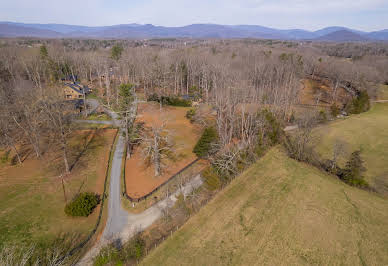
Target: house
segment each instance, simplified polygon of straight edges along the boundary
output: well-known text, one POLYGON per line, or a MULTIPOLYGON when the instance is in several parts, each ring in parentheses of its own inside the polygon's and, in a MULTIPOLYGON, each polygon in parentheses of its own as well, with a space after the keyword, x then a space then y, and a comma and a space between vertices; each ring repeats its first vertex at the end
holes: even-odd
POLYGON ((80 99, 84 98, 84 93, 85 95, 91 92, 91 89, 88 87, 83 85, 76 82, 72 83, 64 83, 64 93, 65 99, 69 100, 80 99))
POLYGON ((72 82, 76 82, 78 80, 78 76, 76 75, 68 75, 64 77, 63 76, 61 80, 65 82, 68 81, 72 82))

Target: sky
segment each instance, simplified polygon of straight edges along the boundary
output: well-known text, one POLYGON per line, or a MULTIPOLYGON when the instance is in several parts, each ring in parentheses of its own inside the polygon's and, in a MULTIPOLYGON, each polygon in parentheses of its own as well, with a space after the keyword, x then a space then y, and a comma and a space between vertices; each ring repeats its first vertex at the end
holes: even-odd
POLYGON ((93 26, 102 26, 133 23, 146 24, 152 24, 162 26, 181 26, 198 23, 208 23, 232 25, 239 25, 243 24, 258 25, 282 29, 299 28, 309 30, 315 30, 329 26, 343 26, 361 30, 370 31, 388 29, 388 0, 59 0, 0 0, 0 21, 8 21, 30 23, 54 23, 93 26))

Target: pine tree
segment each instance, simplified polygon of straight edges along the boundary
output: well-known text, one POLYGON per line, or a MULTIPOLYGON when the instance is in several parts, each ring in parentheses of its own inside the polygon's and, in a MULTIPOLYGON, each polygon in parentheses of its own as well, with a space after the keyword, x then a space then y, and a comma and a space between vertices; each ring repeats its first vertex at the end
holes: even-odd
POLYGON ((196 145, 193 150, 194 153, 199 157, 203 157, 207 156, 211 148, 211 143, 217 140, 217 132, 215 128, 213 127, 209 127, 205 129, 201 137, 198 141, 196 145))
POLYGON ((361 150, 357 150, 352 153, 350 158, 346 165, 344 176, 344 181, 351 185, 364 187, 367 186, 367 182, 363 179, 363 174, 366 170, 366 169, 363 165, 363 161, 361 157, 361 150))

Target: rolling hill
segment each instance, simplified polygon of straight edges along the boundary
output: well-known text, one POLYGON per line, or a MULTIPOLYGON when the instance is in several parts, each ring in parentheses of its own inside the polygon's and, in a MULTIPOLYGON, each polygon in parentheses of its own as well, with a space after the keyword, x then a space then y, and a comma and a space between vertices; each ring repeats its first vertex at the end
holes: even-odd
MULTIPOLYGON (((339 159, 340 166, 344 167, 346 161, 349 157, 350 153, 358 149, 362 151, 361 155, 365 163, 366 171, 365 176, 370 185, 379 192, 388 196, 388 165, 387 161, 388 155, 388 103, 378 103, 373 105, 370 111, 357 115, 353 115, 344 120, 340 119, 314 129, 314 133, 319 137, 319 142, 315 149, 326 159, 332 159, 334 143, 338 140, 347 145, 344 149, 344 154, 339 159)), ((385 91, 381 90, 381 96, 385 98, 385 91)))
POLYGON ((270 39, 293 40, 321 40, 322 37, 325 40, 341 41, 368 40, 388 40, 388 33, 386 30, 373 32, 369 33, 341 27, 329 27, 314 32, 300 29, 293 29, 285 30, 277 29, 255 25, 229 25, 207 24, 195 24, 179 27, 169 27, 157 26, 150 24, 125 24, 109 26, 93 27, 59 24, 30 24, 11 22, 0 22, 0 36, 7 37, 30 37, 53 38, 113 38, 117 39, 140 38, 251 38, 270 39))
POLYGON ((315 40, 323 41, 340 42, 348 42, 357 41, 355 42, 362 41, 368 41, 368 38, 356 33, 352 31, 346 30, 338 30, 340 31, 335 31, 319 37, 315 40))
POLYGON ((337 179, 307 165, 288 158, 280 148, 274 148, 255 164, 237 178, 194 216, 180 229, 147 256, 141 264, 146 265, 388 265, 388 200, 371 193, 348 186, 337 179))
POLYGON ((13 25, 7 24, 1 24, 0 22, 0 37, 30 37, 51 38, 58 38, 63 36, 59 33, 55 31, 44 29, 35 28, 26 26, 13 25))

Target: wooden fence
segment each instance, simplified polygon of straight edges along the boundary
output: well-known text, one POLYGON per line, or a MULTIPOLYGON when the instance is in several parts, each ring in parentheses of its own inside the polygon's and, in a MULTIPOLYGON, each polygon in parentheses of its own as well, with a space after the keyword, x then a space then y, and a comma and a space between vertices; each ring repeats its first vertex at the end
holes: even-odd
POLYGON ((123 195, 124 197, 132 202, 139 202, 146 199, 159 190, 171 182, 178 176, 183 172, 200 160, 200 158, 197 158, 189 164, 173 175, 163 183, 150 192, 143 196, 138 198, 134 198, 128 195, 127 192, 126 188, 125 171, 125 165, 124 168, 124 175, 123 173, 124 184, 123 195))

